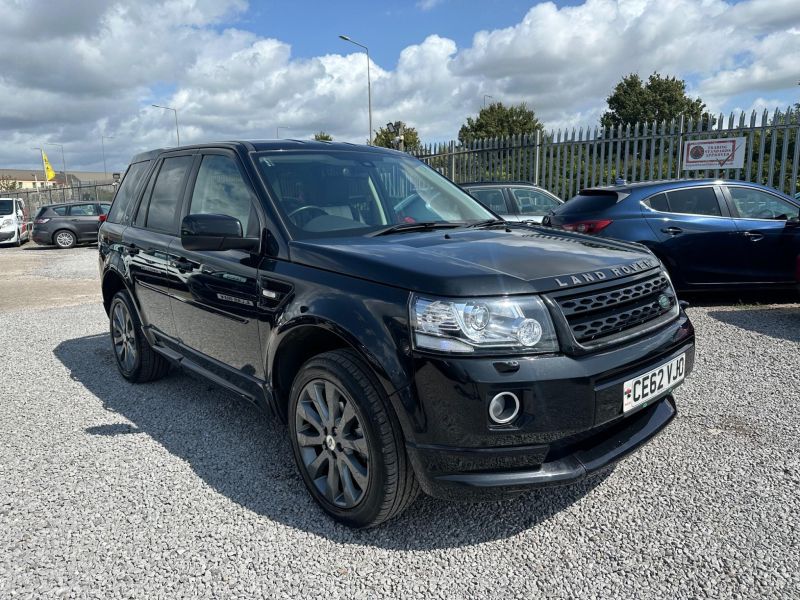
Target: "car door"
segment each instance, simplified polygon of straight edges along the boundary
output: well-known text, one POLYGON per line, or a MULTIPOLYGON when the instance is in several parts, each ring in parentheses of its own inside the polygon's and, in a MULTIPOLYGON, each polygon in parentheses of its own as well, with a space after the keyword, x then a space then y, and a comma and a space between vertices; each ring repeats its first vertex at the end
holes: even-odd
POLYGON ((18 220, 20 234, 21 238, 29 238, 30 234, 30 226, 31 226, 27 211, 24 204, 21 200, 17 200, 16 203, 17 220, 18 220))
POLYGON ((468 193, 478 200, 481 204, 509 221, 515 221, 519 220, 513 211, 501 186, 482 186, 480 187, 472 187, 468 188, 468 193))
MULTIPOLYGON (((178 285, 173 298, 173 310, 179 341, 193 350, 252 376, 263 379, 264 370, 258 326, 260 293, 258 274, 258 256, 242 250, 210 251, 186 251, 178 238, 171 248, 178 280, 178 285)), ((251 182, 231 151, 204 150, 188 193, 183 214, 222 214, 234 217, 240 221, 245 237, 261 237, 262 224, 251 182)))
POLYGON ((729 185, 725 190, 731 213, 739 233, 739 243, 745 281, 752 283, 792 283, 795 277, 796 259, 800 251, 800 228, 797 221, 800 216, 800 206, 775 194, 754 187, 729 185))
POLYGON ((170 255, 170 245, 178 238, 179 218, 188 179, 196 155, 195 151, 165 155, 156 166, 139 204, 133 223, 122 232, 122 245, 126 263, 145 325, 153 329, 156 334, 176 338, 176 330, 172 313, 171 298, 178 285, 177 270, 172 266, 176 258, 170 255))
POLYGON ((701 186, 668 190, 645 199, 642 203, 642 212, 657 241, 654 250, 668 262, 668 268, 688 285, 713 286, 741 281, 742 260, 739 254, 739 240, 738 231, 723 200, 721 191, 716 185, 701 186))
POLYGON ((96 238, 99 225, 97 205, 93 203, 81 203, 69 205, 67 211, 67 221, 75 232, 79 242, 92 241, 96 238))
POLYGON ((519 221, 538 223, 542 223, 543 217, 559 206, 561 203, 557 198, 541 190, 527 187, 510 187, 509 190, 511 197, 516 206, 516 211, 519 216, 519 221))

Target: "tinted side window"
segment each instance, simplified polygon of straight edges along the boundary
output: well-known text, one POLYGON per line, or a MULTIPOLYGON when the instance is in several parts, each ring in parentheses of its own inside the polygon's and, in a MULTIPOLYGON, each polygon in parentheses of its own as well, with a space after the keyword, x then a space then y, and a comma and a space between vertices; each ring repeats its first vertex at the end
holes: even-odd
POLYGON ((669 212, 669 207, 666 194, 664 193, 660 193, 644 201, 645 205, 654 210, 662 212, 669 212))
POLYGON ((501 214, 509 214, 510 212, 506 203, 504 195, 500 189, 472 189, 468 192, 485 206, 494 212, 501 214))
POLYGON ((97 216, 97 210, 95 204, 77 204, 69 207, 69 216, 97 216))
POLYGON ((110 206, 109 204, 99 204, 100 214, 106 215, 109 212, 110 206))
POLYGON ((798 216, 799 208, 771 194, 753 188, 729 187, 731 198, 736 211, 740 217, 758 219, 786 219, 798 216))
POLYGON ((568 200, 557 209, 558 215, 568 215, 592 213, 599 213, 615 206, 619 199, 617 193, 612 191, 604 191, 584 190, 582 193, 568 200))
POLYGON ((557 207, 560 203, 543 193, 533 190, 521 188, 513 189, 512 187, 512 192, 519 206, 520 214, 527 215, 543 216, 549 214, 553 209, 557 207))
POLYGON ((162 231, 173 234, 177 233, 176 213, 183 189, 183 184, 193 161, 194 156, 181 156, 164 159, 152 189, 145 223, 145 227, 162 231))
POLYGON ((253 204, 253 197, 250 187, 243 179, 233 159, 220 155, 205 155, 202 160, 195 183, 189 211, 190 214, 220 214, 230 216, 239 220, 242 226, 242 230, 247 237, 258 237, 259 225, 253 204))
POLYGON ((721 216, 721 212, 714 189, 710 187, 687 189, 670 191, 667 193, 670 212, 687 214, 711 216, 721 216))
POLYGON ((56 206, 58 207, 53 207, 49 210, 51 210, 56 214, 60 216, 64 216, 66 215, 67 207, 65 206, 56 206))
POLYGON ((143 177, 151 161, 145 161, 137 163, 131 165, 124 176, 108 213, 108 221, 114 223, 121 223, 130 212, 132 203, 135 202, 136 193, 143 177))

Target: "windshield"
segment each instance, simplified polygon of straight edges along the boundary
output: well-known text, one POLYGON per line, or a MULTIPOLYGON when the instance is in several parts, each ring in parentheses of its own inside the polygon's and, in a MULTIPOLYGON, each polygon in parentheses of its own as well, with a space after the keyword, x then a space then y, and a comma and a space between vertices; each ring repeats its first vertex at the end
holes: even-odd
POLYGON ((0 199, 0 215, 8 215, 13 214, 13 200, 9 199, 0 199))
POLYGON ((292 235, 301 239, 316 237, 361 234, 398 224, 429 223, 474 223, 496 217, 462 190, 421 162, 411 157, 354 151, 310 152, 268 152, 255 155, 255 161, 292 235))

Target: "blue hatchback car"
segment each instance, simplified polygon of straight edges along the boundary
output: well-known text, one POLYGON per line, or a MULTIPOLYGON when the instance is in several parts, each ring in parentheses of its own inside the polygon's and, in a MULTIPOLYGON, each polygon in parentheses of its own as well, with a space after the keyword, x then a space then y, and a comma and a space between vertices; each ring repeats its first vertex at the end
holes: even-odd
POLYGON ((683 290, 713 290, 727 287, 758 288, 766 286, 789 287, 794 285, 797 258, 800 253, 800 201, 762 185, 732 180, 674 180, 636 183, 586 189, 553 211, 543 223, 567 230, 642 243, 650 248, 668 268, 676 288, 683 290))

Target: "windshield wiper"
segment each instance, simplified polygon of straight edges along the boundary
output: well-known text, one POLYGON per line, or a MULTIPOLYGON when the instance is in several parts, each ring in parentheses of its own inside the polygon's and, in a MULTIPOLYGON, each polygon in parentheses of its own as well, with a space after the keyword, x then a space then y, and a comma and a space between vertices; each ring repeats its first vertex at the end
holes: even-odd
POLYGON ((415 222, 413 223, 402 223, 393 225, 374 232, 368 235, 372 237, 380 236, 400 232, 425 231, 431 231, 437 229, 447 229, 465 226, 463 222, 415 222))
POLYGON ((477 228, 493 226, 502 225, 508 225, 508 222, 502 219, 489 219, 473 223, 466 226, 472 228, 477 228))

